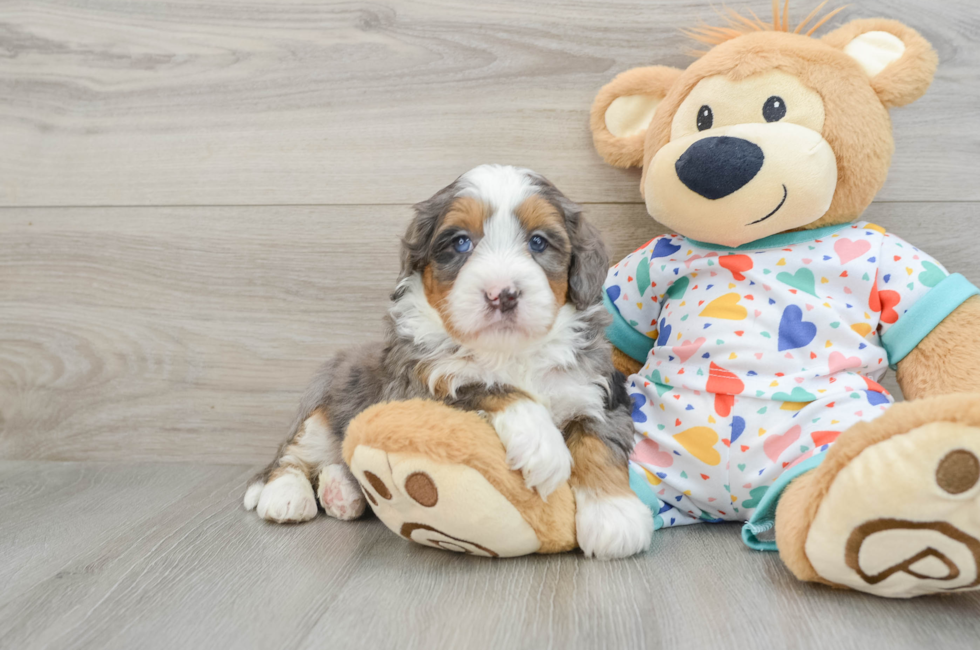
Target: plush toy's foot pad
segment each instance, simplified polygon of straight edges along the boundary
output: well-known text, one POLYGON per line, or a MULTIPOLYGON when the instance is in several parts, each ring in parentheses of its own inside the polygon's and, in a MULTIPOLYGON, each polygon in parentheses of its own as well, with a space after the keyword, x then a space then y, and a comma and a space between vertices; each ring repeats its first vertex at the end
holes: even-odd
POLYGON ((374 511, 386 526, 406 539, 425 545, 468 554, 492 557, 518 556, 536 552, 541 544, 535 532, 516 508, 475 469, 461 464, 441 463, 420 455, 390 452, 359 444, 354 450, 349 466, 363 490, 374 511))
POLYGON ((877 595, 903 598, 932 593, 943 593, 980 588, 980 429, 964 422, 931 422, 864 448, 834 475, 805 536, 805 553, 814 571, 824 581, 877 595))

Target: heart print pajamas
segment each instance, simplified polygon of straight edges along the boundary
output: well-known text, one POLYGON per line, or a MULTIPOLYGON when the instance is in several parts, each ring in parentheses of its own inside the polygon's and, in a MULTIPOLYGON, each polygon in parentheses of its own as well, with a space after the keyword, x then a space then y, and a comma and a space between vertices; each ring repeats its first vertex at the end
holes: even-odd
POLYGON ((950 275, 931 257, 877 225, 861 222, 779 234, 735 248, 701 243, 674 234, 655 238, 609 270, 603 299, 614 320, 607 334, 616 347, 645 365, 626 381, 633 405, 636 445, 630 467, 633 488, 657 513, 657 528, 705 521, 748 520, 776 482, 770 501, 785 484, 779 477, 816 465, 837 436, 855 423, 878 417, 894 400, 878 383, 889 365, 893 367, 944 318, 977 290, 959 274, 950 275))

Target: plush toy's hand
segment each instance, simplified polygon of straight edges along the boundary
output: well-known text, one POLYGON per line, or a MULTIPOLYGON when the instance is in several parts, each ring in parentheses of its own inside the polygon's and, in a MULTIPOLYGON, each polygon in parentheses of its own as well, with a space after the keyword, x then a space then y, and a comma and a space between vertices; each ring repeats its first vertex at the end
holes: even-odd
POLYGON ((561 432, 552 421, 549 412, 541 405, 529 400, 519 400, 493 416, 492 423, 506 451, 509 468, 521 471, 528 488, 537 490, 543 500, 568 479, 571 473, 572 459, 561 432))
POLYGON ((639 372, 643 365, 614 346, 612 352, 613 367, 627 377, 639 372))
POLYGON ((980 361, 980 337, 977 333, 976 324, 980 318, 980 296, 974 296, 964 302, 949 315, 902 360, 898 364, 897 380, 906 399, 917 399, 929 396, 967 392, 980 393, 980 378, 976 371, 980 361))

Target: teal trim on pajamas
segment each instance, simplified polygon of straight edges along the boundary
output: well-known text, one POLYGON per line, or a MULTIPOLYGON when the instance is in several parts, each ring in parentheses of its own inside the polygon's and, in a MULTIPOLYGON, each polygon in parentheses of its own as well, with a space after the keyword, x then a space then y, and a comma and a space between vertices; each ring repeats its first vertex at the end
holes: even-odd
POLYGON ((630 482, 630 487, 636 495, 651 511, 654 517, 654 530, 658 530, 663 527, 663 522, 662 517, 658 514, 661 508, 661 503, 647 479, 641 472, 631 465, 629 468, 630 482))
POLYGON ((609 298, 605 291, 603 291, 603 303, 606 309, 613 317, 613 322, 606 330, 606 335, 609 341, 617 348, 638 362, 645 363, 648 355, 654 345, 655 341, 635 330, 629 325, 609 298))
POLYGON ((779 233, 735 247, 698 241, 687 237, 688 242, 698 247, 718 251, 751 251, 785 247, 800 243, 812 241, 831 234, 851 225, 847 223, 827 226, 816 229, 779 233))
POLYGON ((980 294, 980 290, 960 274, 952 274, 942 280, 919 300, 889 328, 881 335, 881 342, 888 355, 889 366, 895 371, 899 362, 903 359, 950 314, 971 296, 980 294))
POLYGON ((827 452, 822 452, 787 470, 778 478, 763 496, 749 521, 745 523, 742 529, 743 542, 752 549, 760 551, 778 551, 775 541, 763 541, 758 538, 759 534, 772 530, 775 524, 776 507, 783 492, 791 481, 808 471, 818 466, 825 458, 827 452))

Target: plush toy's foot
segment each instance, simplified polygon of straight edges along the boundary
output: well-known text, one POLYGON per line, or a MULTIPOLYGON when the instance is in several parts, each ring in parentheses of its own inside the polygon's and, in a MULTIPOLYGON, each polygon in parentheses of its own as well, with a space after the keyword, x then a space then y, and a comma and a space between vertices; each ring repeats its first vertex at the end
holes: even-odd
POLYGON ((799 578, 863 591, 885 597, 904 598, 926 594, 980 589, 980 395, 953 395, 898 404, 875 421, 860 424, 843 433, 822 464, 793 482, 783 495, 776 513, 776 539, 784 562, 799 578))
POLYGON ((391 529, 407 539, 421 544, 458 552, 492 557, 522 555, 538 551, 540 544, 533 530, 524 520, 518 511, 475 470, 462 465, 437 463, 420 456, 386 452, 382 449, 365 445, 357 445, 351 461, 351 466, 378 517, 391 529))
POLYGON ((575 547, 575 510, 573 496, 567 482, 554 491, 546 502, 526 487, 520 473, 508 469, 503 447, 493 428, 477 414, 459 411, 436 402, 414 400, 374 406, 350 423, 344 444, 344 457, 378 517, 393 531, 411 541, 443 549, 482 556, 501 557, 570 550, 575 547))

